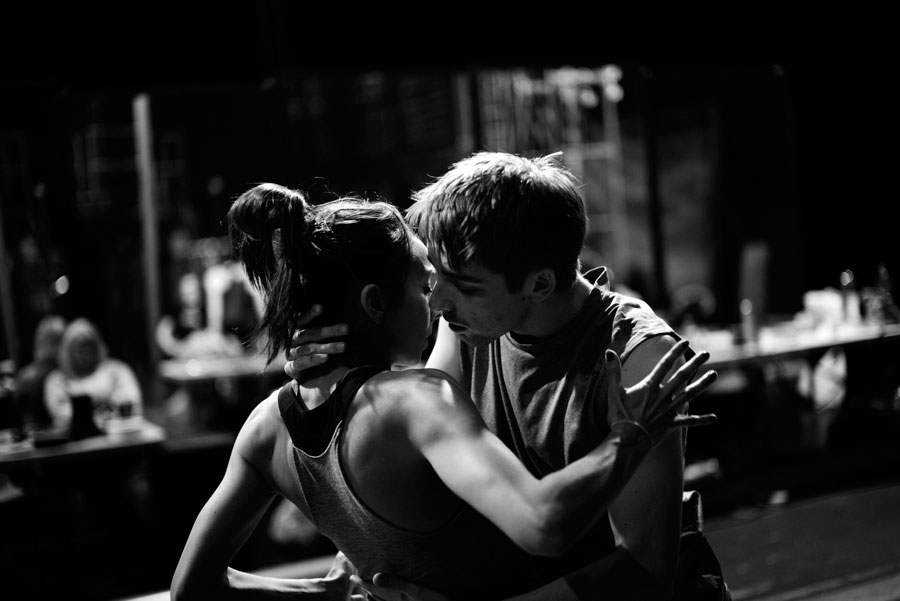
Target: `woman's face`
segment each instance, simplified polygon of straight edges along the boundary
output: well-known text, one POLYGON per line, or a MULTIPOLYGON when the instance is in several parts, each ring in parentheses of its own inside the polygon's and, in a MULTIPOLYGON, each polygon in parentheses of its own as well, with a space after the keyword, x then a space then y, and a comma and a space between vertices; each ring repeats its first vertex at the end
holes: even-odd
POLYGON ((96 342, 88 338, 80 338, 72 342, 70 350, 71 354, 71 366, 74 373, 78 375, 86 375, 92 373, 96 368, 99 362, 99 352, 96 342))
POLYGON ((412 237, 411 244, 410 268, 401 302, 386 313, 384 324, 386 342, 390 351, 391 364, 403 366, 416 366, 421 360, 423 351, 427 348, 433 324, 437 317, 429 308, 429 300, 436 275, 432 265, 428 260, 426 247, 418 238, 412 237))

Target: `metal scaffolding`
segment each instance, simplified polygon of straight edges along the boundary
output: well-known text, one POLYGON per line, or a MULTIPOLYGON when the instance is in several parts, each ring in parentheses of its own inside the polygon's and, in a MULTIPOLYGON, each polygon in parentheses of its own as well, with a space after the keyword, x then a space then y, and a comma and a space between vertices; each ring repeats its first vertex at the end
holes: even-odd
POLYGON ((617 104, 622 99, 621 70, 612 64, 598 69, 566 68, 536 71, 525 70, 487 71, 478 75, 478 93, 482 143, 487 150, 506 151, 528 156, 563 151, 563 161, 584 184, 583 195, 589 220, 585 257, 592 264, 611 263, 624 268, 628 260, 629 248, 622 149, 617 104))

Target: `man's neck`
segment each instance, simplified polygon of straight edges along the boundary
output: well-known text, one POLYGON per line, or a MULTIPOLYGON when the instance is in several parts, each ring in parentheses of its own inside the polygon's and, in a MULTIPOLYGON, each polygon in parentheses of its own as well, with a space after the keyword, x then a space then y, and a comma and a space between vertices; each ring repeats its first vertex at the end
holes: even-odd
POLYGON ((512 331, 511 335, 518 340, 525 339, 537 339, 549 337, 563 329, 578 314, 588 297, 593 286, 589 281, 579 274, 573 286, 564 292, 556 292, 540 303, 534 304, 521 324, 512 331))

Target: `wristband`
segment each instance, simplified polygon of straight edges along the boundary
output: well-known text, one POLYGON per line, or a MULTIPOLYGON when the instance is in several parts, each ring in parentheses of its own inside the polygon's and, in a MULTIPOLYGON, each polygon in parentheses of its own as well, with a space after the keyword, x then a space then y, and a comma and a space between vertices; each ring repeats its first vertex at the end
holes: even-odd
POLYGON ((638 422, 634 420, 618 420, 611 425, 613 430, 619 424, 625 424, 630 425, 639 429, 642 434, 646 437, 648 443, 652 448, 653 444, 652 437, 648 431, 643 425, 638 422))

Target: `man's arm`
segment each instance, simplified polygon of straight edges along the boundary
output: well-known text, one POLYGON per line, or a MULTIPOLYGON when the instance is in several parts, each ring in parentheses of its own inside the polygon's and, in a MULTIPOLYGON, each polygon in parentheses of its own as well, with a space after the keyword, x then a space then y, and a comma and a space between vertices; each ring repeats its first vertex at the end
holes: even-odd
POLYGON ((267 578, 231 569, 228 564, 253 532, 276 494, 272 486, 254 465, 254 458, 266 455, 265 449, 271 441, 268 430, 272 427, 265 421, 265 400, 251 414, 238 436, 223 479, 196 519, 174 574, 171 591, 173 601, 188 599, 267 599, 282 598, 287 594, 305 594, 313 598, 342 601, 348 598, 350 566, 338 556, 328 576, 321 579, 285 579, 267 578))
MULTIPOLYGON (((670 433, 650 452, 609 507, 610 522, 617 544, 615 553, 563 577, 576 599, 596 599, 600 594, 604 600, 668 599, 671 595, 677 562, 680 537, 683 475, 682 435, 678 431, 670 433)), ((637 346, 623 366, 622 377, 624 386, 632 386, 649 373, 657 362, 674 344, 672 337, 663 336, 650 339, 637 346)))

